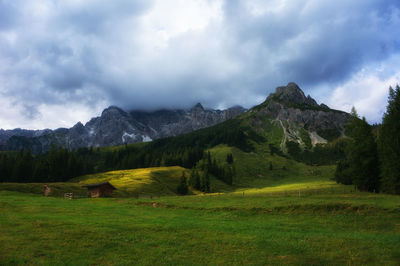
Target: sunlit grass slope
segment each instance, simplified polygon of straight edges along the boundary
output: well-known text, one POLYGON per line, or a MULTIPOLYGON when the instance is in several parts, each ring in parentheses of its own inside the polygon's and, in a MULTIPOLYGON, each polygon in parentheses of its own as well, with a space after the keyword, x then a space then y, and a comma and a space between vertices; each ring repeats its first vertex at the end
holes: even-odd
MULTIPOLYGON (((77 182, 82 185, 96 183, 109 182, 118 189, 114 193, 115 196, 135 196, 140 194, 143 195, 153 196, 176 195, 176 190, 181 178, 183 172, 188 179, 190 175, 190 170, 177 166, 172 167, 157 167, 127 170, 113 171, 89 175, 72 179, 71 182, 77 182)), ((212 177, 211 182, 214 188, 220 190, 226 190, 228 186, 217 180, 212 177)), ((195 195, 198 191, 191 190, 190 193, 195 195)))
POLYGON ((93 174, 75 178, 66 183, 0 183, 0 190, 16 191, 37 194, 43 194, 43 185, 46 184, 50 186, 52 190, 51 196, 62 196, 63 193, 72 192, 77 196, 87 196, 87 189, 82 185, 98 183, 109 182, 118 189, 113 192, 113 196, 118 197, 153 196, 176 195, 176 190, 183 172, 188 178, 190 171, 184 168, 176 166, 177 167, 159 167, 139 169, 113 171, 93 174))
POLYGON ((234 184, 237 189, 254 188, 259 188, 273 187, 287 185, 286 189, 296 189, 296 186, 303 186, 307 187, 316 186, 330 186, 335 184, 332 180, 336 166, 331 165, 325 166, 311 166, 275 154, 271 155, 269 149, 264 145, 256 145, 256 152, 246 153, 234 147, 230 147, 225 145, 219 145, 209 150, 212 157, 217 159, 220 164, 226 163, 226 155, 230 153, 233 154, 236 174, 234 180, 234 184))
POLYGON ((160 167, 137 169, 113 171, 88 175, 70 180, 70 182, 77 182, 81 185, 106 182, 110 182, 117 190, 113 191, 115 196, 134 196, 139 194, 152 195, 175 195, 178 184, 183 172, 188 178, 189 174, 189 171, 181 167, 175 166, 177 167, 160 167))

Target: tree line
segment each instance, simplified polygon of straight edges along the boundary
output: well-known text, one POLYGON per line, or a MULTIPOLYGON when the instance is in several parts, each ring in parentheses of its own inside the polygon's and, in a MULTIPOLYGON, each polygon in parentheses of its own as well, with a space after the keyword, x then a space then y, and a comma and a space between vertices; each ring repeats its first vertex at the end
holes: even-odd
POLYGON ((207 152, 203 157, 202 161, 199 164, 192 168, 189 178, 187 179, 183 171, 180 182, 177 188, 177 193, 183 195, 187 194, 189 190, 189 187, 207 193, 211 192, 210 175, 229 185, 233 185, 233 180, 235 173, 234 164, 233 166, 234 158, 231 153, 227 154, 225 163, 218 163, 216 159, 212 159, 210 152, 207 152))
POLYGON ((46 154, 38 156, 33 156, 29 151, 21 150, 20 152, 8 153, 0 153, 0 182, 63 182, 77 176, 92 172, 92 169, 88 169, 83 160, 76 152, 72 152, 62 148, 58 149, 54 147, 46 154))
POLYGON ((353 184, 360 190, 374 192, 382 192, 394 194, 400 194, 400 87, 397 85, 395 89, 389 87, 389 95, 388 104, 382 120, 382 124, 378 126, 373 127, 367 123, 364 117, 360 118, 354 107, 351 113, 351 117, 346 127, 346 135, 350 137, 347 141, 345 147, 345 158, 338 162, 335 174, 335 180, 339 183, 350 185, 353 184))

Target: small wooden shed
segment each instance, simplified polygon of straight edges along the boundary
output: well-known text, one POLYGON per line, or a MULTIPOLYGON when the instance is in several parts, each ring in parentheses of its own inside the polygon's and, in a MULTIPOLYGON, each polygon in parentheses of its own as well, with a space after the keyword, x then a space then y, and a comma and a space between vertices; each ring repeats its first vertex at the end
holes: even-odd
POLYGON ((108 182, 104 182, 106 183, 89 184, 82 186, 87 188, 89 196, 93 198, 100 197, 107 197, 112 195, 113 190, 117 190, 116 189, 113 185, 108 182))

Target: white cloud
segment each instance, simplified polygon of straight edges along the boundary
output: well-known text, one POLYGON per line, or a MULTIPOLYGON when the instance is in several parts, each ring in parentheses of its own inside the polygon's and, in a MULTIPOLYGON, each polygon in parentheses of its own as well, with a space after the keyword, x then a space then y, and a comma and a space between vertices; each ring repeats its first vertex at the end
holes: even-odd
POLYGON ((28 107, 20 105, 16 103, 12 104, 6 100, 0 99, 0 113, 1 111, 0 122, 1 128, 9 129, 16 128, 39 129, 51 128, 52 129, 63 127, 67 127, 68 128, 80 121, 84 124, 92 118, 92 117, 100 115, 102 110, 108 106, 104 103, 99 102, 97 108, 90 107, 77 103, 52 105, 48 104, 41 104, 40 106, 36 106, 34 110, 35 114, 28 114, 32 111, 28 107))
POLYGON ((400 55, 395 55, 386 61, 373 68, 366 68, 355 74, 353 77, 343 84, 333 89, 333 90, 329 97, 324 97, 329 106, 333 108, 350 112, 351 108, 354 106, 360 116, 365 116, 369 123, 380 123, 384 112, 385 112, 387 104, 389 88, 390 86, 394 87, 400 83, 400 69, 396 68, 395 64, 400 59, 400 55))

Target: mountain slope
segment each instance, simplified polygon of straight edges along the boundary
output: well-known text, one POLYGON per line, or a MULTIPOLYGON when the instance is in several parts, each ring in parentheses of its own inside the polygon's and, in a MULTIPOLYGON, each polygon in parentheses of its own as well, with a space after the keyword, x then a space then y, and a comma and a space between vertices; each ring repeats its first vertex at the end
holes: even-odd
POLYGON ((93 118, 84 125, 80 122, 69 129, 62 128, 53 131, 51 130, 33 131, 16 129, 17 130, 4 130, 0 131, 0 150, 13 150, 28 149, 35 153, 48 151, 52 145, 64 147, 70 149, 75 149, 83 147, 91 147, 112 146, 140 142, 146 142, 156 139, 179 135, 217 124, 232 118, 244 112, 244 108, 237 106, 222 111, 218 110, 204 109, 202 105, 198 103, 192 108, 188 110, 160 110, 152 112, 136 111, 126 112, 118 107, 112 106, 104 110, 100 117, 93 118))
POLYGON ((318 105, 316 101, 309 96, 306 97, 301 89, 294 83, 290 83, 286 86, 278 87, 274 93, 270 94, 266 100, 261 104, 251 109, 241 118, 261 134, 263 134, 273 142, 278 143, 281 149, 285 151, 285 144, 290 141, 297 143, 303 148, 311 149, 317 144, 330 142, 344 135, 345 126, 349 118, 349 114, 341 111, 331 109, 324 104, 318 105))

